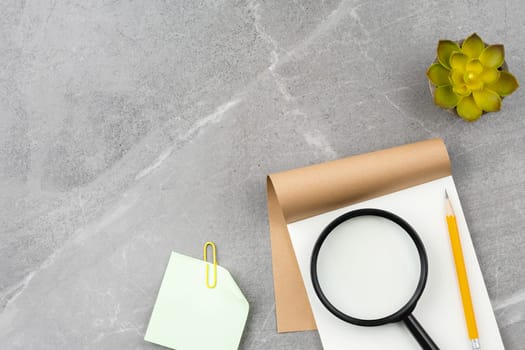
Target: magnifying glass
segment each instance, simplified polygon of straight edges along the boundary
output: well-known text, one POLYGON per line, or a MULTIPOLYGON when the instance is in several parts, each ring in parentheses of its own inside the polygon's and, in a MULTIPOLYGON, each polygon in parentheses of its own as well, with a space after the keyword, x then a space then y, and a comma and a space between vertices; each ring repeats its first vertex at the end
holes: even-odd
POLYGON ((440 350, 412 313, 425 288, 428 272, 428 261, 424 245, 416 232, 405 220, 390 212, 377 209, 359 209, 343 214, 330 223, 322 232, 313 249, 311 260, 311 277, 315 292, 324 306, 336 317, 351 324, 362 326, 377 326, 403 321, 423 350, 440 350))

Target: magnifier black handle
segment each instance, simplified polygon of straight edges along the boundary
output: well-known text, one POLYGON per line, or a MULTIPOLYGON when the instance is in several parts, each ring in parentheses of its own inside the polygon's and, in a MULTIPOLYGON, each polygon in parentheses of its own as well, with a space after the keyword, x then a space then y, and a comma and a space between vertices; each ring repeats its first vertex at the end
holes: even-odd
POLYGON ((410 331, 420 345, 422 349, 427 350, 439 350, 439 348, 434 342, 414 316, 410 314, 403 320, 410 331))

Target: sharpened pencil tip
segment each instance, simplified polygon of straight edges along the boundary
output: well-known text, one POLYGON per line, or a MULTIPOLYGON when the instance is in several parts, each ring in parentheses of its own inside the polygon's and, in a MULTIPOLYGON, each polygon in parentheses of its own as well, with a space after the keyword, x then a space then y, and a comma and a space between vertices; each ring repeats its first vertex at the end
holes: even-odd
POLYGON ((449 198, 448 193, 445 188, 445 198, 448 199, 449 198))

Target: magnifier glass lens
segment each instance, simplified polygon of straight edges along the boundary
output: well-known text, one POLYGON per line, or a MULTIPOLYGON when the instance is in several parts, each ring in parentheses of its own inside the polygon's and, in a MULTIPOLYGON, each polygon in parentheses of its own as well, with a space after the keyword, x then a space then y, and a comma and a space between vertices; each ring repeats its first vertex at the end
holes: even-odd
POLYGON ((335 308, 347 315, 358 319, 371 320, 386 317, 400 310, 410 299, 414 295, 419 281, 421 270, 420 260, 417 248, 411 238, 403 228, 388 219, 377 216, 359 216, 346 221, 337 226, 326 238, 320 249, 317 264, 317 269, 319 284, 326 297, 335 308))

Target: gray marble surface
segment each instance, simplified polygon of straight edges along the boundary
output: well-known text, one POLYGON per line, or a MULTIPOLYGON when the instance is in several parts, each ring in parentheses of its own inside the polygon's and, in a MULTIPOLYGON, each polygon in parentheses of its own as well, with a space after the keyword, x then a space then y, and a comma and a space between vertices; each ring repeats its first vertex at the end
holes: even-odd
POLYGON ((503 110, 470 125, 432 105, 424 70, 433 59, 438 38, 461 38, 476 31, 488 42, 505 43, 507 62, 519 80, 525 81, 524 3, 518 0, 452 2, 395 0, 378 2, 345 0, 289 1, 23 1, 1 0, 0 17, 0 349, 161 349, 142 340, 170 250, 199 257, 205 240, 218 242, 220 262, 232 272, 252 306, 240 349, 322 349, 317 332, 277 334, 276 330, 264 175, 273 172, 434 137, 443 137, 452 157, 455 178, 506 348, 522 350, 525 342, 525 124, 522 89, 504 101, 503 110))

